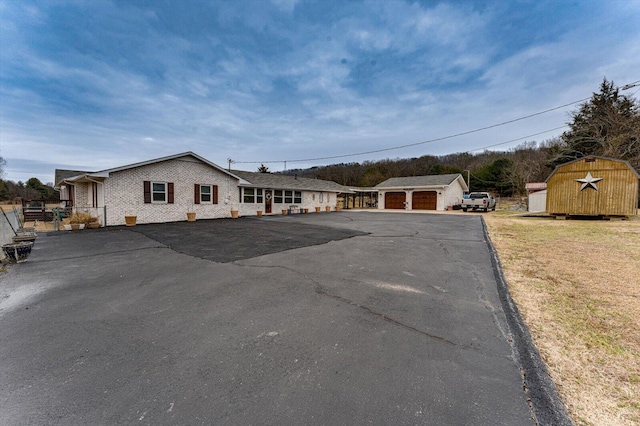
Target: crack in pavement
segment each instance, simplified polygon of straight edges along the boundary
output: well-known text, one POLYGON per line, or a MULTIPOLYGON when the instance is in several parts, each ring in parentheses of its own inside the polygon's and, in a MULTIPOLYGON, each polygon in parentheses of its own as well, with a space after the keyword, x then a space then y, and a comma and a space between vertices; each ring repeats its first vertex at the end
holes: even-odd
MULTIPOLYGON (((505 328, 502 321, 498 317, 498 312, 493 304, 488 300, 482 280, 475 266, 470 268, 470 272, 474 280, 477 284, 474 289, 478 298, 478 301, 491 313, 493 322, 502 335, 504 339, 510 342, 512 338, 511 334, 505 328)), ((512 350, 512 360, 516 360, 512 350)))
POLYGON ((349 299, 330 293, 316 280, 297 270, 287 267, 279 265, 251 265, 234 262, 234 264, 240 267, 279 269, 283 269, 301 276, 314 283, 314 290, 317 294, 334 299, 349 305, 354 306, 395 325, 408 329, 440 342, 456 346, 461 346, 447 339, 437 335, 429 333, 395 319, 364 305, 355 302, 349 299))
POLYGON ((146 250, 151 249, 169 249, 175 252, 170 246, 164 245, 157 246, 153 246, 112 251, 96 253, 94 254, 88 254, 76 256, 63 257, 50 259, 41 260, 37 261, 40 263, 55 262, 63 260, 71 260, 102 256, 106 255, 123 253, 146 250))

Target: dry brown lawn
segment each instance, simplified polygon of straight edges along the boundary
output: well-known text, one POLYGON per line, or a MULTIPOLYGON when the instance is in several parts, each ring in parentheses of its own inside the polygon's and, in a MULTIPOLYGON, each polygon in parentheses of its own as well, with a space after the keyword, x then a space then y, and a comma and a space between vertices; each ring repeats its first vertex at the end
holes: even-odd
POLYGON ((511 294, 531 332, 537 346, 559 391, 576 423, 586 425, 640 425, 640 218, 636 217, 626 221, 566 221, 549 219, 517 217, 499 212, 485 216, 490 236, 497 250, 511 294))

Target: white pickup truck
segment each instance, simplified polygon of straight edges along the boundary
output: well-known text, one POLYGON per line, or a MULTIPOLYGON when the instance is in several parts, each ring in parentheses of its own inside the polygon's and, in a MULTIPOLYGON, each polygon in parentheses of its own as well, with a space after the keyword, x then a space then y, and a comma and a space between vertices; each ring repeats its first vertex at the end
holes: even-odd
POLYGON ((462 200, 461 207, 464 212, 466 212, 469 210, 482 210, 486 212, 490 210, 495 211, 496 201, 489 193, 485 192, 472 192, 462 200))

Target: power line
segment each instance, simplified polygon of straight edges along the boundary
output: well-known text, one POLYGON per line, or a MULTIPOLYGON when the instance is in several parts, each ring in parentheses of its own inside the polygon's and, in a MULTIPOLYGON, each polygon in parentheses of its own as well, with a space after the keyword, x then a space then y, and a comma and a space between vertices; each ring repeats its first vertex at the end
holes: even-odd
MULTIPOLYGON (((510 120, 471 130, 437 138, 435 138, 419 142, 392 147, 355 153, 331 156, 302 159, 284 160, 258 161, 233 161, 237 164, 266 164, 292 162, 305 162, 334 159, 358 156, 395 150, 426 144, 458 137, 479 132, 530 118, 563 108, 588 100, 589 98, 584 98, 579 100, 559 106, 535 113, 510 120)), ((556 129, 552 129, 540 133, 546 133, 556 129)), ((506 141, 499 144, 506 144, 506 141)), ((515 140, 527 138, 523 137, 515 140)))
POLYGON ((479 148, 467 151, 470 152, 478 151, 497 146, 530 138, 531 137, 536 136, 558 130, 567 127, 567 125, 563 125, 555 128, 550 129, 522 137, 494 144, 479 148))
MULTIPOLYGON (((455 134, 414 143, 356 153, 303 159, 282 160, 260 161, 233 161, 233 163, 242 164, 261 164, 284 163, 286 168, 286 163, 299 162, 307 162, 352 157, 384 152, 422 145, 467 135, 502 126, 530 118, 570 106, 591 99, 591 97, 587 97, 579 100, 548 109, 538 112, 510 120, 455 134)), ((531 135, 472 150, 470 152, 476 151, 528 138, 534 136, 546 133, 566 127, 566 125, 531 135)), ((627 90, 640 84, 640 80, 621 86, 621 90, 627 90)), ((630 95, 633 96, 637 91, 630 95)))

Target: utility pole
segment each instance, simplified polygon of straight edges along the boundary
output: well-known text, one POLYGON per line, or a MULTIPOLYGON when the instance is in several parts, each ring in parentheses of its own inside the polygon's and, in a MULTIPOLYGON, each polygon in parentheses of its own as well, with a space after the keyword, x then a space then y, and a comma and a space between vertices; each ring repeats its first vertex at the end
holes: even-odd
POLYGON ((467 171, 467 181, 468 191, 471 192, 470 189, 470 170, 463 170, 463 172, 467 171))

